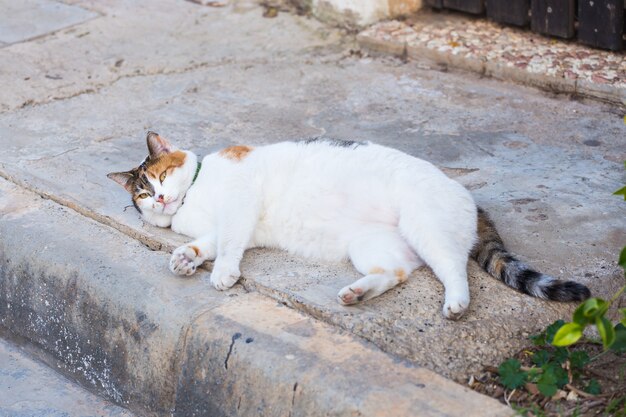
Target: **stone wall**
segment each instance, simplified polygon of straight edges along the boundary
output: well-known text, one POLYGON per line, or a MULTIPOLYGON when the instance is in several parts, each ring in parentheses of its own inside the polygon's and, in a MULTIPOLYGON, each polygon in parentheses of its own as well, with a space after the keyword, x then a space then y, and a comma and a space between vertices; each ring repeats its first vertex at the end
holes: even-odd
POLYGON ((361 28, 379 21, 409 14, 421 8, 422 0, 290 0, 291 3, 296 5, 301 8, 305 8, 311 11, 314 16, 323 21, 329 23, 339 26, 354 29, 361 28))

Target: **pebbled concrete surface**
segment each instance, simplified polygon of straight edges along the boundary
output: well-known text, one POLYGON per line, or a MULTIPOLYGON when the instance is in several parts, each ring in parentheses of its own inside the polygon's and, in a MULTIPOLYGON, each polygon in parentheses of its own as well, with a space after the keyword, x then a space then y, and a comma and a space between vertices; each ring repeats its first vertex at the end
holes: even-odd
POLYGON ((404 21, 387 21, 376 24, 357 35, 362 48, 399 55, 404 54, 409 58, 423 59, 428 58, 442 65, 457 67, 500 79, 516 81, 526 85, 531 85, 550 91, 586 96, 608 101, 626 107, 626 61, 622 52, 611 52, 590 48, 575 42, 569 42, 539 35, 519 28, 505 26, 485 19, 452 12, 435 12, 423 10, 404 21))
POLYGON ((32 359, 26 352, 16 346, 0 339, 0 416, 7 417, 134 417, 129 411, 114 405, 86 391, 76 384, 64 378, 45 365, 32 359))
MULTIPOLYGON (((625 182, 626 134, 622 110, 609 105, 550 96, 537 90, 461 72, 440 72, 418 62, 360 56, 354 39, 306 18, 280 13, 276 19, 265 19, 256 4, 242 0, 218 9, 186 2, 76 1, 67 2, 99 14, 98 18, 60 32, 0 49, 0 82, 7 87, 0 98, 0 175, 8 180, 0 197, 4 227, 0 237, 7 271, 21 271, 0 276, 3 293, 25 303, 0 306, 6 317, 3 326, 19 330, 56 358, 66 360, 68 374, 81 374, 73 360, 79 335, 100 339, 103 351, 94 350, 94 375, 114 382, 111 389, 97 388, 98 392, 121 403, 132 402, 163 413, 175 404, 174 393, 192 384, 193 376, 175 376, 181 353, 199 363, 219 356, 197 357, 179 344, 180 333, 196 316, 253 290, 299 311, 279 310, 321 321, 407 363, 422 366, 459 381, 519 350, 528 335, 551 321, 569 315, 574 306, 543 302, 512 291, 469 264, 472 304, 467 316, 455 324, 441 318, 442 288, 426 267, 416 272, 406 284, 358 307, 341 307, 334 300, 337 291, 357 276, 349 265, 322 264, 267 250, 252 250, 244 257, 242 285, 220 294, 202 283, 207 271, 187 281, 167 273, 167 254, 147 250, 169 251, 185 238, 142 224, 123 190, 104 176, 107 172, 131 167, 145 157, 144 130, 153 129, 201 155, 234 143, 261 144, 322 134, 346 139, 373 140, 430 160, 471 189, 478 203, 490 211, 510 249, 546 272, 586 283, 596 295, 609 296, 620 286, 620 271, 614 262, 626 240, 625 205, 610 193, 625 182), (43 301, 65 293, 76 282, 77 301, 49 311, 43 301), (11 187, 34 192, 56 204, 30 196, 20 203, 7 196, 16 192, 11 187), (96 251, 85 249, 101 243, 108 226, 123 232, 96 251), (65 320, 73 323, 72 338, 61 337, 65 320), (95 309, 90 321, 70 321, 91 308, 95 309), (123 349, 126 359, 110 369, 103 362, 117 359, 123 349), (9 263, 14 258, 39 267, 30 270, 9 263), (92 272, 76 279, 71 276, 79 267, 92 272), (91 220, 79 228, 76 213, 91 220), (165 393, 161 402, 151 402, 157 392, 165 393), (149 366, 168 357, 161 368, 149 366), (46 221, 53 217, 65 230, 46 221), (52 274, 40 265, 55 265, 52 274), (48 318, 38 326, 35 317, 48 318), (44 248, 55 247, 54 257, 44 248), (30 221, 18 220, 28 212, 30 221), (120 315, 108 316, 112 307, 120 315)), ((205 329, 188 335, 202 345, 211 334, 229 346, 232 335, 205 329)), ((210 378, 199 373, 199 393, 210 378)), ((82 382, 93 385, 85 373, 82 382)))

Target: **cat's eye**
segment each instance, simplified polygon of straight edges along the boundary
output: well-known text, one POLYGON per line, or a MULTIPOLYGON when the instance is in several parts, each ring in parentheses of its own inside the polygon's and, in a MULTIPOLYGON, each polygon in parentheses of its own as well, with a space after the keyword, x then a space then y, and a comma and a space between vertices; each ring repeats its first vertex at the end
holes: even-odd
POLYGON ((143 194, 139 194, 138 197, 140 199, 144 199, 150 196, 149 195, 148 193, 141 193, 143 194))
POLYGON ((160 181, 161 183, 165 180, 166 176, 166 171, 163 171, 160 176, 160 181))

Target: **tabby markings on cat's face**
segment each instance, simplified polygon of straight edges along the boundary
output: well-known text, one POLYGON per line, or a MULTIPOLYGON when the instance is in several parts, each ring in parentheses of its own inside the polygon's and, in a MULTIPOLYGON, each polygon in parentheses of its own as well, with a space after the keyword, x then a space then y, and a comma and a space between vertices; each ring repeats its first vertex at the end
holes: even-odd
POLYGON ((172 216, 182 204, 186 192, 191 182, 189 177, 191 168, 186 165, 188 153, 173 148, 166 140, 155 133, 149 131, 147 141, 150 154, 139 167, 126 172, 111 173, 106 176, 122 185, 132 196, 133 205, 142 215, 154 214, 172 216))
POLYGON ((186 191, 186 187, 181 193, 181 184, 184 180, 185 174, 180 168, 184 165, 186 158, 186 154, 181 151, 173 151, 159 156, 153 159, 147 164, 146 169, 145 177, 152 187, 154 191, 152 197, 152 211, 163 214, 169 215, 173 215, 180 206, 186 191))
POLYGON ((145 170, 149 157, 147 157, 141 165, 126 172, 116 172, 108 174, 107 177, 122 185, 131 195, 133 205, 141 214, 145 208, 151 207, 153 203, 154 189, 153 187, 145 175, 145 170))

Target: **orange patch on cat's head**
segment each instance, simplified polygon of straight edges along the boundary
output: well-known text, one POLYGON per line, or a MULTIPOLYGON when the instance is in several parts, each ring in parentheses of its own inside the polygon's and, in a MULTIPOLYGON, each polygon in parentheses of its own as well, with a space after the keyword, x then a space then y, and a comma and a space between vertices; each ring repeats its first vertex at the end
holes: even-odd
POLYGON ((174 152, 163 154, 150 162, 146 169, 146 172, 149 177, 156 179, 160 177, 161 173, 169 169, 179 167, 183 165, 186 159, 186 154, 181 151, 174 151, 174 152))
POLYGON ((369 274, 384 274, 385 272, 385 270, 383 268, 379 267, 374 267, 369 270, 369 274))
POLYGON ((236 146, 232 146, 224 149, 219 152, 220 155, 228 159, 236 161, 240 161, 248 155, 254 148, 248 146, 242 145, 238 145, 236 146))

